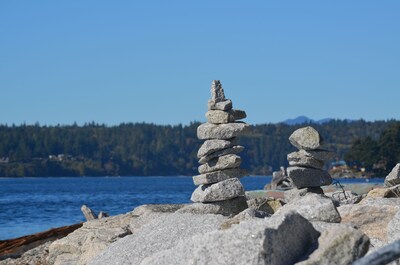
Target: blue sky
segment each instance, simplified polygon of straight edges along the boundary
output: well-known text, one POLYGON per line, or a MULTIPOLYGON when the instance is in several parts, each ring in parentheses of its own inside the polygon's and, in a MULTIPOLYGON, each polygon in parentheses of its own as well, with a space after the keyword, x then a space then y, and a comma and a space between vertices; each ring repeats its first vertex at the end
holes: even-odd
POLYGON ((302 115, 317 119, 329 117, 370 120, 400 118, 400 15, 400 1, 369 1, 365 0, 345 1, 240 1, 233 0, 171 1, 127 1, 77 0, 59 1, 1 0, 0 8, 0 123, 15 123, 68 124, 94 121, 111 125, 127 122, 150 122, 160 124, 187 124, 192 121, 204 121, 211 80, 221 79, 227 97, 233 100, 234 107, 245 110, 248 115, 247 122, 254 124, 276 122, 302 115))

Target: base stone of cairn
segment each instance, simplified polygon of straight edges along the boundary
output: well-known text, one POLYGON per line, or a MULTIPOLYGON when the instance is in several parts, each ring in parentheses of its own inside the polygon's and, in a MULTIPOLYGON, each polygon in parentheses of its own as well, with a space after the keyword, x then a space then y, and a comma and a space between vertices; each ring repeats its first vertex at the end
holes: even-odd
POLYGON ((333 158, 333 152, 321 149, 323 140, 319 133, 312 127, 308 126, 308 127, 297 129, 289 138, 289 140, 299 151, 288 154, 287 158, 290 166, 287 168, 287 172, 293 183, 296 188, 294 191, 290 191, 290 196, 296 195, 296 189, 300 195, 301 194, 300 190, 312 192, 317 188, 319 194, 321 190, 319 187, 332 184, 332 179, 328 172, 323 169, 324 161, 333 158))
POLYGON ((199 186, 192 194, 191 199, 194 202, 212 202, 226 200, 238 197, 244 195, 244 189, 238 178, 232 178, 213 184, 204 184, 199 186))
POLYGON ((226 98, 220 81, 214 80, 211 87, 211 98, 208 102, 208 110, 206 114, 207 123, 201 124, 197 130, 197 135, 200 140, 205 140, 198 152, 199 163, 201 164, 198 169, 200 175, 193 177, 194 184, 198 186, 193 193, 191 199, 194 203, 179 210, 179 212, 185 212, 205 214, 208 213, 228 215, 234 215, 242 211, 247 208, 244 188, 238 179, 246 175, 246 171, 239 168, 242 161, 238 154, 245 148, 237 144, 236 137, 243 133, 249 126, 245 123, 237 121, 246 117, 245 111, 232 109, 232 101, 226 98))

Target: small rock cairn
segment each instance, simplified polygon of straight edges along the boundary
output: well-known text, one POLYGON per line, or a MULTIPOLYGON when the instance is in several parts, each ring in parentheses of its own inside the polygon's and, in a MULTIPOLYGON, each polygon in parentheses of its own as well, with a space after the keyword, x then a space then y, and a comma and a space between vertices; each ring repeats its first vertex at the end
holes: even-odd
POLYGON ((237 154, 244 150, 244 147, 237 144, 236 137, 242 133, 248 126, 245 122, 235 122, 246 117, 245 111, 232 109, 232 101, 225 98, 224 91, 219 80, 213 80, 211 88, 211 98, 208 102, 208 112, 206 113, 207 123, 202 124, 198 127, 197 132, 198 138, 205 141, 198 151, 198 155, 200 165, 198 169, 200 175, 193 177, 194 184, 198 186, 192 194, 191 199, 193 202, 203 204, 214 204, 219 206, 223 205, 230 209, 229 201, 233 201, 238 198, 244 199, 244 189, 238 178, 242 177, 246 175, 246 171, 239 168, 242 160, 237 154))
POLYGON ((321 186, 329 185, 332 183, 332 179, 328 172, 323 170, 324 160, 328 160, 332 158, 333 152, 320 149, 323 141, 319 133, 313 128, 309 126, 296 130, 289 138, 289 140, 299 151, 288 154, 287 158, 290 166, 287 169, 288 176, 291 178, 295 187, 299 189, 306 188, 318 188, 321 186))

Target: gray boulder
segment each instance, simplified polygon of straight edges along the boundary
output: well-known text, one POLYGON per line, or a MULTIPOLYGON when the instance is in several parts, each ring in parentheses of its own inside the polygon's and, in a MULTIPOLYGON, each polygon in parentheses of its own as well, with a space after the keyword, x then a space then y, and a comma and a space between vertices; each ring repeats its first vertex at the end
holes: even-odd
POLYGON ((49 247, 52 242, 46 242, 32 249, 30 249, 23 253, 17 258, 11 258, 3 259, 4 255, 0 254, 0 265, 26 265, 33 264, 38 265, 43 264, 47 264, 48 252, 49 247))
POLYGON ((213 202, 218 201, 227 200, 241 196, 245 194, 243 186, 240 182, 238 178, 228 179, 217 183, 211 184, 201 185, 197 188, 195 190, 192 194, 191 199, 194 202, 213 202))
POLYGON ((212 140, 206 140, 199 149, 197 155, 198 158, 201 158, 208 155, 220 150, 222 150, 233 146, 233 143, 230 141, 224 140, 214 139, 212 140))
POLYGON ((311 168, 322 169, 324 165, 324 161, 316 159, 313 157, 304 155, 303 153, 299 152, 293 152, 287 155, 287 159, 289 163, 290 166, 313 167, 311 168))
POLYGON ((385 178, 385 182, 384 183, 385 187, 390 187, 395 186, 400 184, 400 163, 398 163, 392 170, 389 175, 385 178))
POLYGON ((206 156, 203 156, 199 161, 200 164, 204 164, 213 159, 222 156, 229 154, 235 154, 235 155, 241 152, 245 149, 244 147, 239 145, 236 145, 229 148, 217 151, 206 156))
POLYGON ((120 215, 106 218, 98 219, 84 223, 83 227, 74 231, 74 232, 63 238, 55 241, 50 245, 49 249, 48 264, 85 264, 108 247, 111 243, 115 242, 128 235, 131 234, 130 225, 131 220, 136 217, 131 213, 120 215))
POLYGON ((344 205, 337 208, 342 218, 342 223, 358 227, 362 231, 368 236, 375 247, 383 246, 384 244, 388 243, 389 224, 400 210, 400 206, 399 199, 395 198, 383 198, 379 199, 375 198, 367 198, 356 204, 344 205))
POLYGON ((302 215, 302 216, 310 221, 320 221, 332 223, 340 223, 341 219, 340 215, 331 199, 319 194, 309 193, 299 199, 285 205, 278 210, 274 215, 283 215, 291 211, 295 211, 302 215))
POLYGON ((306 261, 295 264, 298 265, 318 265, 322 264, 329 265, 347 265, 362 257, 367 253, 369 246, 369 238, 362 232, 350 226, 344 225, 336 224, 334 225, 330 225, 328 229, 323 230, 318 240, 318 249, 314 251, 306 261))
POLYGON ((397 240, 400 240, 400 209, 388 224, 387 227, 387 232, 388 242, 393 242, 397 240))
POLYGON ((400 240, 396 241, 386 245, 379 249, 354 262, 352 265, 399 265, 400 263, 400 240))
POLYGON ((307 187, 317 187, 322 186, 329 185, 332 183, 332 179, 328 172, 322 170, 310 168, 300 167, 288 167, 287 170, 288 175, 292 180, 294 185, 299 189, 307 187))
POLYGON ((193 177, 193 181, 196 186, 203 184, 210 184, 220 182, 228 179, 235 178, 240 178, 248 174, 245 170, 237 168, 233 168, 235 169, 228 169, 217 171, 212 172, 199 175, 193 177))
POLYGON ((150 214, 155 213, 173 213, 185 206, 185 204, 147 204, 136 207, 133 211, 131 215, 137 216, 141 216, 150 214))
POLYGON ((152 256, 143 260, 142 265, 147 264, 151 265, 158 264, 205 264, 209 265, 238 264, 250 264, 254 265, 263 264, 293 264, 309 251, 314 248, 319 234, 308 221, 296 213, 289 213, 285 216, 274 217, 263 219, 255 219, 242 222, 227 230, 215 231, 203 234, 199 234, 181 241, 173 248, 159 252, 152 256))
POLYGON ((205 115, 206 118, 209 123, 216 124, 224 124, 229 123, 246 118, 246 112, 241 110, 236 110, 232 109, 228 111, 214 110, 209 110, 205 115))
POLYGON ((318 132, 313 128, 309 126, 307 127, 301 128, 292 133, 292 134, 289 138, 289 140, 292 144, 293 145, 299 149, 310 150, 318 149, 321 146, 322 142, 322 138, 318 132))
POLYGON ((226 111, 232 109, 232 101, 228 99, 224 100, 225 101, 216 102, 213 100, 211 98, 208 102, 208 110, 217 110, 226 111))
POLYGON ((213 139, 220 139, 227 140, 236 137, 241 134, 245 132, 249 127, 249 125, 245 123, 235 122, 237 123, 219 124, 219 125, 208 123, 201 124, 197 129, 197 135, 198 139, 202 140, 213 139))
POLYGON ((180 209, 186 206, 188 204, 176 204, 178 205, 170 204, 147 204, 149 205, 144 205, 136 207, 132 213, 135 218, 130 220, 129 227, 133 235, 134 234, 141 230, 143 226, 144 226, 154 219, 156 219, 167 214, 171 214, 176 212, 180 209))
POLYGON ((220 227, 221 230, 228 229, 232 227, 232 225, 238 224, 243 221, 252 219, 257 218, 264 218, 272 216, 269 213, 251 208, 248 208, 231 218, 222 223, 220 227))
POLYGON ((203 214, 217 214, 227 216, 233 216, 239 213, 248 208, 247 202, 245 196, 241 196, 236 198, 228 200, 221 201, 208 203, 197 203, 189 204, 176 212, 178 213, 182 213, 203 214))
POLYGON ((209 161, 205 164, 199 166, 198 170, 200 174, 202 174, 215 171, 239 167, 242 161, 240 157, 236 155, 230 154, 229 154, 214 159, 209 161))
POLYGON ((111 264, 115 265, 136 264, 141 264, 143 259, 163 250, 172 248, 181 240, 197 234, 202 234, 206 231, 210 231, 217 230, 220 225, 227 218, 220 215, 205 215, 181 214, 177 213, 171 214, 164 213, 151 219, 145 224, 135 233, 117 242, 112 245, 99 255, 94 258, 89 264, 96 265, 102 264, 106 265, 111 264))

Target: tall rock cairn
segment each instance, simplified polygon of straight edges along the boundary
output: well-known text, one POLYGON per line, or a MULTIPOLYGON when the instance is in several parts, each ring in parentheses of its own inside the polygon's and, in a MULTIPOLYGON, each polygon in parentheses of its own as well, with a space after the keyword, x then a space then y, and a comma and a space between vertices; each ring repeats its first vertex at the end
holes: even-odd
MULTIPOLYGON (((195 203, 219 205, 211 209, 219 209, 221 205, 226 208, 232 208, 229 202, 233 202, 239 198, 245 201, 244 196, 244 189, 238 178, 242 177, 246 175, 246 171, 239 168, 242 160, 237 154, 244 150, 244 147, 237 144, 236 137, 240 135, 248 126, 245 122, 235 122, 246 117, 246 113, 241 110, 236 110, 232 109, 232 101, 226 98, 220 81, 214 80, 211 87, 211 98, 208 102, 208 110, 206 114, 207 122, 198 126, 197 133, 198 138, 205 141, 198 151, 198 155, 200 165, 197 171, 201 174, 193 177, 194 184, 198 186, 192 194, 191 199, 195 203)), ((225 208, 223 211, 219 210, 215 213, 227 212, 225 208)))
POLYGON ((321 186, 329 185, 332 183, 332 179, 328 172, 323 170, 324 160, 328 160, 332 158, 333 152, 320 149, 323 142, 322 138, 318 132, 314 128, 310 127, 301 128, 296 131, 288 138, 292 145, 299 149, 299 151, 288 154, 287 158, 290 166, 287 169, 288 176, 292 179, 294 186, 299 189, 306 188, 318 188, 321 186))

